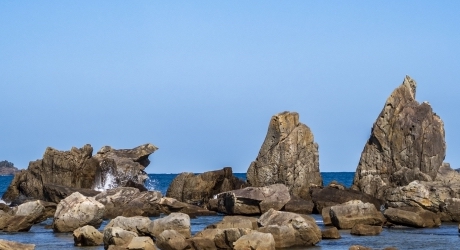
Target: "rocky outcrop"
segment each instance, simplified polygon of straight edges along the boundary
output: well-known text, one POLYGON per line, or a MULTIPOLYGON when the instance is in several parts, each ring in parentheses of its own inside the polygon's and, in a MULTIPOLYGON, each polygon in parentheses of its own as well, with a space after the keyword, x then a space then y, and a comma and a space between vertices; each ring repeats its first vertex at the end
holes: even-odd
POLYGON ((161 198, 158 204, 161 212, 166 214, 177 213, 183 213, 188 215, 192 218, 196 217, 197 216, 209 216, 218 214, 214 211, 209 211, 208 209, 197 206, 190 204, 178 201, 175 199, 167 197, 162 197, 164 198, 161 198))
POLYGON ((92 197, 86 197, 81 194, 77 192, 64 199, 58 204, 54 218, 53 223, 53 230, 56 232, 72 232, 76 229, 83 226, 88 225, 93 226, 98 229, 102 222, 102 218, 104 211, 104 205, 98 202, 92 197))
POLYGON ((331 220, 333 225, 339 229, 350 229, 357 224, 372 225, 382 225, 386 221, 384 217, 381 212, 377 210, 373 204, 369 203, 364 203, 358 200, 353 200, 340 205, 332 206, 330 209, 330 214, 331 220))
POLYGON ((217 211, 225 214, 246 215, 255 215, 265 213, 270 209, 281 210, 290 199, 289 189, 284 184, 274 184, 264 187, 250 187, 234 190, 217 195, 217 211))
POLYGON ((6 161, 0 161, 0 176, 13 175, 19 171, 15 166, 14 168, 14 164, 5 160, 6 161))
POLYGON ((7 232, 20 232, 29 231, 33 225, 43 221, 50 217, 55 213, 51 214, 56 208, 56 204, 40 201, 30 201, 13 208, 8 214, 2 211, 0 213, 0 228, 7 232))
POLYGON ((415 180, 431 182, 435 180, 438 171, 445 157, 446 149, 444 126, 440 117, 433 112, 431 106, 427 102, 419 103, 415 100, 416 88, 416 82, 407 75, 402 84, 396 88, 387 100, 372 128, 371 135, 364 148, 357 168, 353 183, 353 188, 374 196, 385 199, 384 194, 388 188, 407 185, 415 180))
POLYGON ((88 225, 81 227, 73 231, 74 243, 75 246, 98 246, 102 244, 103 242, 103 234, 96 229, 92 226, 88 225))
POLYGON ((297 197, 291 196, 291 199, 286 203, 284 207, 284 211, 296 213, 301 214, 312 214, 314 209, 315 205, 311 200, 305 200, 297 197))
POLYGON ((322 238, 321 232, 314 219, 307 215, 301 215, 293 213, 277 211, 271 209, 262 215, 258 221, 261 226, 258 230, 260 232, 273 234, 276 248, 284 248, 300 246, 311 246, 317 244, 322 238))
MULTIPOLYGON (((129 179, 142 185, 147 176, 143 169, 149 164, 148 156, 158 149, 151 144, 146 144, 133 149, 128 149, 116 150, 107 146, 102 148, 94 157, 92 156, 93 148, 88 144, 79 149, 74 147, 69 151, 61 151, 48 147, 43 155, 43 159, 31 162, 30 163, 27 170, 23 170, 16 174, 7 190, 2 198, 6 202, 11 202, 23 196, 35 199, 50 201, 50 198, 45 194, 44 187, 49 184, 72 188, 83 189, 96 189, 112 188, 125 185, 129 179)), ((56 196, 50 195, 57 198, 52 200, 63 199, 60 195, 56 196)))
POLYGON ((214 196, 220 193, 245 187, 247 185, 245 181, 239 179, 233 175, 231 167, 226 167, 220 170, 206 172, 197 175, 193 173, 182 173, 175 177, 168 188, 166 196, 177 199, 179 201, 199 206, 205 206, 208 202, 214 196))
POLYGON ((45 200, 50 201, 56 203, 58 203, 63 199, 75 192, 78 192, 85 196, 90 197, 98 195, 100 192, 93 189, 85 188, 76 188, 48 183, 43 185, 43 189, 44 195, 45 200))
POLYGON ((309 189, 311 185, 322 186, 322 180, 319 169, 319 163, 318 146, 314 141, 313 135, 309 127, 299 122, 299 115, 295 112, 284 112, 273 116, 271 119, 267 134, 264 142, 255 161, 252 162, 247 172, 247 180, 250 186, 260 187, 278 183, 285 184, 293 195, 302 198, 308 198, 309 194, 309 189))

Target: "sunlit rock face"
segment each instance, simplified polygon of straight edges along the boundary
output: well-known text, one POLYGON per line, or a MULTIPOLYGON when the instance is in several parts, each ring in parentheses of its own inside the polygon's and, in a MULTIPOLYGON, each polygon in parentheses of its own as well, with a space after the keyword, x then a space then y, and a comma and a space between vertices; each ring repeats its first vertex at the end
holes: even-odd
POLYGON ((383 198, 385 191, 389 188, 407 185, 415 180, 424 181, 434 181, 438 171, 444 160, 446 151, 444 124, 440 117, 434 113, 429 103, 425 102, 420 104, 415 100, 416 88, 416 82, 407 75, 402 84, 396 88, 387 100, 381 112, 374 123, 370 137, 363 150, 356 172, 352 188, 356 189, 379 198, 383 198))
POLYGON ((285 184, 293 195, 305 198, 309 197, 309 189, 311 185, 322 185, 322 180, 319 169, 319 164, 318 145, 314 141, 313 134, 308 126, 299 122, 299 114, 295 112, 285 112, 272 116, 267 134, 264 142, 255 161, 252 162, 247 172, 247 179, 250 185, 258 187, 279 183, 285 184))
POLYGON ((142 185, 147 178, 147 175, 144 170, 149 163, 148 157, 158 148, 150 144, 142 145, 133 149, 127 149, 115 150, 108 146, 104 147, 94 156, 92 156, 93 148, 88 144, 80 148, 73 147, 70 151, 60 151, 50 147, 47 148, 42 159, 30 163, 27 170, 23 170, 16 174, 7 190, 2 198, 6 202, 10 202, 18 199, 31 198, 35 199, 48 200, 47 196, 44 191, 44 186, 51 184, 58 186, 86 189, 97 189, 102 190, 124 185, 130 180, 135 183, 142 185))

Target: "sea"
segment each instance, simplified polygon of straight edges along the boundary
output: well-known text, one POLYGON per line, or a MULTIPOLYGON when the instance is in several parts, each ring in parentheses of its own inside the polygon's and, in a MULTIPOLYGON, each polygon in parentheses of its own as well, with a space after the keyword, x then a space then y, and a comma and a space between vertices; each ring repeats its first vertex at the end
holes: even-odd
MULTIPOLYGON (((348 249, 352 245, 361 245, 369 247, 373 249, 383 249, 387 247, 395 247, 398 249, 429 249, 431 250, 460 249, 460 240, 458 227, 458 223, 444 223, 438 228, 427 228, 423 229, 403 227, 388 228, 384 228, 382 234, 375 236, 355 236, 350 234, 350 230, 340 230, 341 239, 329 240, 322 240, 316 246, 296 248, 290 249, 302 250, 306 249, 325 250, 337 250, 348 249)), ((13 232, 15 233, 0 232, 0 239, 9 240, 24 243, 35 244, 37 250, 62 249, 83 250, 104 250, 103 246, 93 247, 76 247, 74 244, 72 233, 55 233, 51 230, 44 227, 52 223, 52 218, 41 223, 34 225, 29 232, 13 232)), ((149 178, 145 184, 148 189, 161 191, 165 196, 168 186, 178 174, 149 174, 149 178)), ((322 175, 324 184, 327 185, 334 180, 348 187, 352 184, 354 172, 323 172, 322 175)), ((224 215, 217 215, 215 216, 204 216, 191 219, 191 230, 193 235, 202 230, 208 225, 221 221, 224 215)), ((3 196, 13 177, 11 176, 0 176, 0 197, 3 196)), ((311 214, 321 229, 328 228, 323 223, 321 215, 315 214, 311 214)), ((242 179, 246 179, 246 173, 233 173, 238 177, 242 179)), ((109 221, 104 221, 99 230, 103 230, 109 221)), ((152 217, 153 220, 159 217, 152 217)))

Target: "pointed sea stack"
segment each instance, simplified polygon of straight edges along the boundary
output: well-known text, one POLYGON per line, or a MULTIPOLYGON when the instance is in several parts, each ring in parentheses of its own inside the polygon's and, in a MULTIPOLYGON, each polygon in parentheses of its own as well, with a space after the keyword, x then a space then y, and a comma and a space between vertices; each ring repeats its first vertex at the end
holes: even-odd
POLYGON ((416 82, 407 75, 402 84, 396 88, 387 100, 372 128, 371 135, 364 148, 356 171, 352 188, 374 196, 378 198, 383 198, 385 190, 391 187, 404 186, 415 180, 424 181, 434 181, 445 157, 446 149, 444 126, 440 117, 433 112, 431 106, 426 101, 420 104, 415 100, 416 82))
POLYGON ((281 183, 285 184, 293 195, 303 198, 309 198, 309 189, 311 185, 322 185, 322 180, 319 169, 319 163, 318 146, 309 127, 299 122, 299 114, 295 112, 285 112, 272 116, 266 137, 264 142, 255 161, 252 162, 247 172, 247 179, 250 185, 257 187, 266 186, 277 183, 281 183))

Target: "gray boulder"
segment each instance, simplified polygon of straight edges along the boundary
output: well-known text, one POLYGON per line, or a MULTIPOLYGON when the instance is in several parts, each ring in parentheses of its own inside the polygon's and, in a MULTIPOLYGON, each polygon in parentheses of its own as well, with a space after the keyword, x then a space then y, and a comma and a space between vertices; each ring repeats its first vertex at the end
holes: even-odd
POLYGON ((299 122, 299 114, 295 112, 284 112, 276 115, 272 116, 265 140, 262 145, 256 160, 252 162, 247 171, 247 180, 250 186, 261 187, 279 183, 285 184, 293 195, 301 198, 308 199, 310 186, 322 186, 322 180, 319 169, 319 161, 318 146, 314 141, 313 134, 309 127, 299 122))
POLYGON ((75 246, 98 246, 102 244, 103 242, 103 234, 97 230, 97 229, 92 226, 88 225, 81 227, 73 231, 74 243, 75 246))

